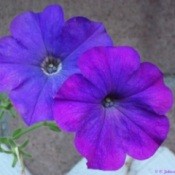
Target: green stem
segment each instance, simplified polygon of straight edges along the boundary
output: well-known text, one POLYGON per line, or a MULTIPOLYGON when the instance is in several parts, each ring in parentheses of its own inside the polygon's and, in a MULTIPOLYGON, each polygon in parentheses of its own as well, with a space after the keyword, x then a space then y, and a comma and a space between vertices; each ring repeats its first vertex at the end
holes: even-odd
POLYGON ((17 157, 18 160, 21 166, 21 175, 24 175, 25 173, 25 168, 23 159, 22 155, 20 155, 18 147, 16 147, 15 150, 17 157))
POLYGON ((23 132, 18 134, 18 135, 13 138, 16 139, 17 139, 26 134, 30 132, 31 131, 33 131, 43 126, 47 126, 47 122, 41 122, 43 123, 38 123, 30 127, 26 128, 23 132))

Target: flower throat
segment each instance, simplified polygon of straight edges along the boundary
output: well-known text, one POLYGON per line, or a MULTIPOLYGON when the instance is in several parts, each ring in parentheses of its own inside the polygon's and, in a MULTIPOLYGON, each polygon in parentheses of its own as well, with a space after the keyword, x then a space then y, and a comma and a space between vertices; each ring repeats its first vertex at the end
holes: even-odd
POLYGON ((57 58, 55 58, 51 56, 47 56, 43 62, 42 61, 41 67, 44 73, 48 75, 54 74, 58 73, 61 69, 62 67, 61 60, 57 58))
POLYGON ((105 108, 113 107, 115 104, 116 100, 117 100, 115 96, 111 95, 108 95, 103 99, 102 104, 105 108))

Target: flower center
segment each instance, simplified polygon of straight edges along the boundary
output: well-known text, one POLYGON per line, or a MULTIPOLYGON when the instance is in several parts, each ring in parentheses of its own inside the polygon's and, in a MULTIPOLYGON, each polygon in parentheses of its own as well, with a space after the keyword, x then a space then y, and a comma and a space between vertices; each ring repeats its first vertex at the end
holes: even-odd
POLYGON ((113 107, 115 103, 116 99, 114 96, 109 95, 107 96, 103 99, 102 104, 105 108, 113 107))
POLYGON ((55 58, 51 56, 47 56, 43 62, 42 61, 41 67, 44 73, 48 75, 55 74, 59 72, 62 68, 61 60, 57 58, 55 58))

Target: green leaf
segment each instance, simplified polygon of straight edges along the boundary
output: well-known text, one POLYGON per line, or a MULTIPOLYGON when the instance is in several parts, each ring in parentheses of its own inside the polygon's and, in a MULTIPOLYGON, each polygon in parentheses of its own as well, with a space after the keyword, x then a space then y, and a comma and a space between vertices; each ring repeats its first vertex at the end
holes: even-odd
POLYGON ((20 151, 25 158, 32 158, 32 155, 27 152, 23 151, 25 150, 20 150, 20 151))
POLYGON ((13 133, 12 136, 14 138, 19 137, 17 136, 23 132, 23 129, 21 128, 16 129, 13 133))
POLYGON ((12 108, 8 111, 13 118, 16 118, 17 114, 15 110, 12 108))
POLYGON ((13 151, 3 150, 2 152, 6 153, 7 154, 13 154, 13 151))
POLYGON ((2 143, 8 145, 9 143, 9 139, 4 137, 1 137, 0 139, 0 143, 2 143))
POLYGON ((26 147, 28 145, 29 141, 30 140, 26 140, 23 144, 18 147, 21 149, 22 149, 26 147))
POLYGON ((2 110, 0 113, 0 121, 3 117, 5 112, 2 110))
POLYGON ((16 155, 17 154, 13 154, 14 158, 13 160, 12 167, 15 167, 17 163, 18 159, 16 155))
POLYGON ((13 139, 9 138, 8 140, 9 144, 11 147, 12 148, 16 148, 16 144, 13 139))
POLYGON ((13 107, 11 103, 8 101, 6 104, 5 108, 7 109, 5 110, 9 110, 13 107))
POLYGON ((46 126, 51 130, 55 132, 60 132, 60 130, 55 123, 51 122, 53 123, 49 122, 51 123, 47 123, 46 126))

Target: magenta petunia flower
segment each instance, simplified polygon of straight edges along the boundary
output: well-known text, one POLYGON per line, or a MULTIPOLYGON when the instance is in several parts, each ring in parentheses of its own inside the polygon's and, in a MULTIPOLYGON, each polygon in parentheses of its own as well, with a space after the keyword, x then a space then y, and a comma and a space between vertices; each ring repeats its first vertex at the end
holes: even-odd
POLYGON ((95 46, 105 45, 112 45, 111 39, 106 32, 102 23, 91 21, 83 17, 73 17, 65 22, 62 8, 58 5, 50 5, 41 12, 39 13, 29 12, 25 12, 16 17, 12 22, 10 27, 11 35, 5 37, 0 40, 0 90, 8 93, 12 102, 20 114, 28 125, 45 120, 52 120, 53 118, 52 110, 53 98, 65 79, 75 72, 78 72, 77 59, 84 51, 95 46))
POLYGON ((54 112, 54 117, 60 128, 69 132, 76 132, 75 141, 75 146, 81 154, 87 158, 88 162, 87 164, 89 168, 105 170, 115 170, 120 168, 124 164, 126 155, 140 160, 148 158, 153 155, 158 148, 165 139, 169 130, 169 123, 165 113, 169 111, 173 102, 173 98, 171 90, 164 84, 163 75, 159 69, 153 64, 146 62, 140 63, 140 59, 139 55, 133 48, 122 46, 120 47, 96 47, 86 52, 79 60, 79 66, 82 74, 76 74, 67 79, 60 89, 55 99, 54 112))

